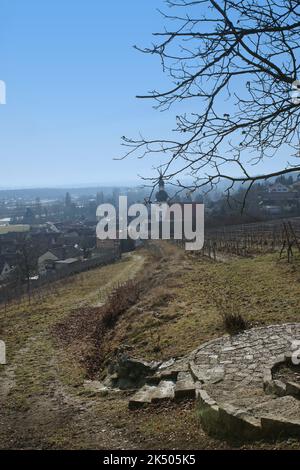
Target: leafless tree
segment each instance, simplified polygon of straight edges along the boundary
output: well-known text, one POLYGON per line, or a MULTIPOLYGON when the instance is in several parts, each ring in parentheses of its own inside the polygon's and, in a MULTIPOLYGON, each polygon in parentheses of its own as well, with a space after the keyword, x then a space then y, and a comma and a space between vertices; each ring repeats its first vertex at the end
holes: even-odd
POLYGON ((300 100, 297 96, 299 85, 300 11, 300 0, 166 0, 171 14, 163 13, 167 25, 164 31, 154 34, 157 42, 149 48, 141 49, 145 54, 159 55, 163 69, 170 77, 172 84, 169 89, 162 91, 155 90, 139 98, 155 100, 155 108, 171 111, 175 106, 176 124, 170 136, 148 139, 143 136, 137 139, 123 137, 123 143, 127 148, 123 158, 132 154, 141 158, 148 154, 162 154, 164 159, 160 167, 166 179, 175 182, 182 188, 193 190, 197 188, 211 188, 221 180, 228 181, 227 189, 228 193, 235 184, 245 184, 249 191, 255 181, 293 172, 300 171, 299 120, 300 100), (260 174, 259 166, 270 157, 281 164, 278 170, 260 174), (193 184, 183 182, 182 175, 191 175, 193 184))
POLYGON ((26 283, 26 287, 29 304, 31 301, 31 277, 36 274, 37 268, 37 248, 29 238, 25 238, 19 245, 17 252, 18 258, 18 265, 16 269, 16 275, 21 281, 26 283))

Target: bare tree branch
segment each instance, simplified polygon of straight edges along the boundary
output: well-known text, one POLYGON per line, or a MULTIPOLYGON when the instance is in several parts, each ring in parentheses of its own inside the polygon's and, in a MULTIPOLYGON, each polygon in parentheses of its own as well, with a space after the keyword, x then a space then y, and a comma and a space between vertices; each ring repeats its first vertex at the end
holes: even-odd
POLYGON ((299 100, 292 99, 292 92, 300 70, 299 52, 300 48, 300 2, 295 0, 167 0, 166 4, 174 14, 162 13, 167 23, 172 22, 172 29, 153 34, 159 41, 150 48, 139 49, 145 53, 159 56, 164 72, 168 74, 172 83, 169 89, 160 91, 155 90, 145 95, 138 95, 143 99, 154 99, 156 109, 171 112, 173 104, 183 110, 176 118, 176 126, 173 131, 173 138, 146 138, 142 136, 138 139, 123 137, 123 144, 127 149, 123 158, 132 155, 143 158, 148 155, 161 154, 165 160, 160 166, 166 179, 191 176, 194 183, 187 185, 192 189, 203 187, 212 187, 221 180, 228 180, 230 190, 235 183, 246 183, 250 185, 249 190, 255 181, 300 170, 299 154, 292 153, 292 149, 299 148, 299 100), (281 161, 281 169, 260 174, 255 167, 269 158, 281 161), (195 102, 195 112, 187 112, 186 100, 195 102), (281 157, 284 151, 286 158, 281 157))

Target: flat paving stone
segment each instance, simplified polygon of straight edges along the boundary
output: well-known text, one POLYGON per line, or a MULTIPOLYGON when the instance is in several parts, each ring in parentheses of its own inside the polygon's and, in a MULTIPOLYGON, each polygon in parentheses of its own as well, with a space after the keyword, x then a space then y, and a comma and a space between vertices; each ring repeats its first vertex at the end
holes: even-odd
POLYGON ((291 355, 294 350, 293 345, 294 341, 300 341, 300 323, 273 325, 248 330, 233 336, 224 336, 205 343, 188 355, 177 360, 170 361, 167 366, 158 371, 156 379, 161 381, 154 386, 146 385, 131 398, 129 404, 130 408, 167 399, 192 398, 198 397, 198 406, 204 409, 200 413, 204 429, 240 438, 263 438, 270 435, 300 435, 300 400, 292 396, 278 396, 265 386, 266 372, 279 357, 291 355))
MULTIPOLYGON (((276 325, 248 330, 232 337, 223 337, 205 344, 195 351, 190 366, 193 373, 194 379, 202 382, 202 387, 216 406, 225 407, 226 413, 220 414, 221 418, 230 415, 230 410, 236 410, 232 424, 236 423, 236 419, 245 415, 250 424, 252 418, 261 421, 262 417, 267 419, 264 430, 260 425, 262 432, 272 425, 270 419, 275 420, 278 433, 282 422, 282 431, 286 432, 291 429, 295 432, 300 429, 300 401, 294 397, 288 396, 281 397, 274 395, 266 395, 264 388, 264 377, 265 371, 279 356, 291 354, 293 341, 300 340, 300 323, 276 325), (224 372, 220 379, 215 381, 210 367, 203 363, 202 358, 211 355, 217 356, 218 360, 214 366, 216 370, 221 366, 224 372), (289 420, 293 421, 291 427, 287 426, 289 420)), ((243 426, 239 430, 243 435, 243 426)))

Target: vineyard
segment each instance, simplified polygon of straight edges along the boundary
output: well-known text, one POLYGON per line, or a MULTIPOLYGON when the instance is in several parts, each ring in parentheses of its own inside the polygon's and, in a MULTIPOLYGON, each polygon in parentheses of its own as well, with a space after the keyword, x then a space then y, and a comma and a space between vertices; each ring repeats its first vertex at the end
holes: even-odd
POLYGON ((295 251, 300 251, 300 217, 284 220, 278 220, 262 223, 255 223, 231 226, 224 227, 206 231, 205 236, 205 242, 201 254, 217 260, 219 254, 227 254, 246 257, 265 253, 278 252, 281 257, 286 257, 290 263, 295 251))
MULTIPOLYGON (((295 253, 300 251, 300 216, 288 219, 274 220, 262 223, 252 223, 246 224, 225 226, 213 229, 209 229, 205 230, 205 238, 204 245, 201 251, 193 253, 198 256, 206 256, 217 261, 226 255, 230 256, 249 257, 260 254, 273 253, 278 252, 280 258, 286 258, 290 263, 295 253)), ((184 246, 186 240, 176 240, 177 244, 184 246)))

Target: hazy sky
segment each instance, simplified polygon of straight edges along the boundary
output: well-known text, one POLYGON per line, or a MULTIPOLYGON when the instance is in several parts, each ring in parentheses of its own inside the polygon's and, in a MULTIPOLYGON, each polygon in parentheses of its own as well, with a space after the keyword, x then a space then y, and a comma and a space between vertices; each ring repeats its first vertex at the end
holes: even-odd
MULTIPOLYGON (((139 181, 138 174, 150 175, 152 165, 159 166, 163 161, 159 155, 146 160, 130 159, 114 162, 113 157, 122 156, 121 135, 136 137, 140 132, 149 137, 164 137, 173 126, 176 109, 167 114, 155 111, 150 100, 138 100, 134 96, 155 89, 167 89, 170 82, 161 70, 159 58, 139 53, 132 45, 149 46, 152 40, 151 33, 163 30, 163 20, 156 8, 165 8, 164 0, 0 0, 0 80, 5 80, 7 87, 7 104, 0 107, 0 187, 11 187, 113 184, 130 184, 139 181)), ((282 167, 281 157, 263 163, 262 171, 270 171, 282 167)), ((195 106, 194 102, 190 105, 186 100, 184 106, 195 106)), ((283 151, 282 159, 290 156, 283 151)), ((183 111, 195 111, 194 107, 183 111)))
POLYGON ((113 161, 113 157, 121 155, 120 139, 122 135, 134 136, 141 130, 154 132, 167 127, 167 120, 154 111, 150 102, 137 100, 134 95, 147 91, 163 84, 165 79, 161 72, 158 59, 146 56, 133 49, 134 44, 149 45, 152 31, 160 29, 161 19, 156 9, 164 3, 160 0, 116 0, 108 2, 100 0, 0 0, 1 11, 0 22, 0 79, 7 83, 7 104, 0 107, 0 128, 1 174, 0 187, 106 183, 127 183, 138 180, 137 174, 147 172, 151 167, 151 161, 131 160, 124 162, 113 161))

